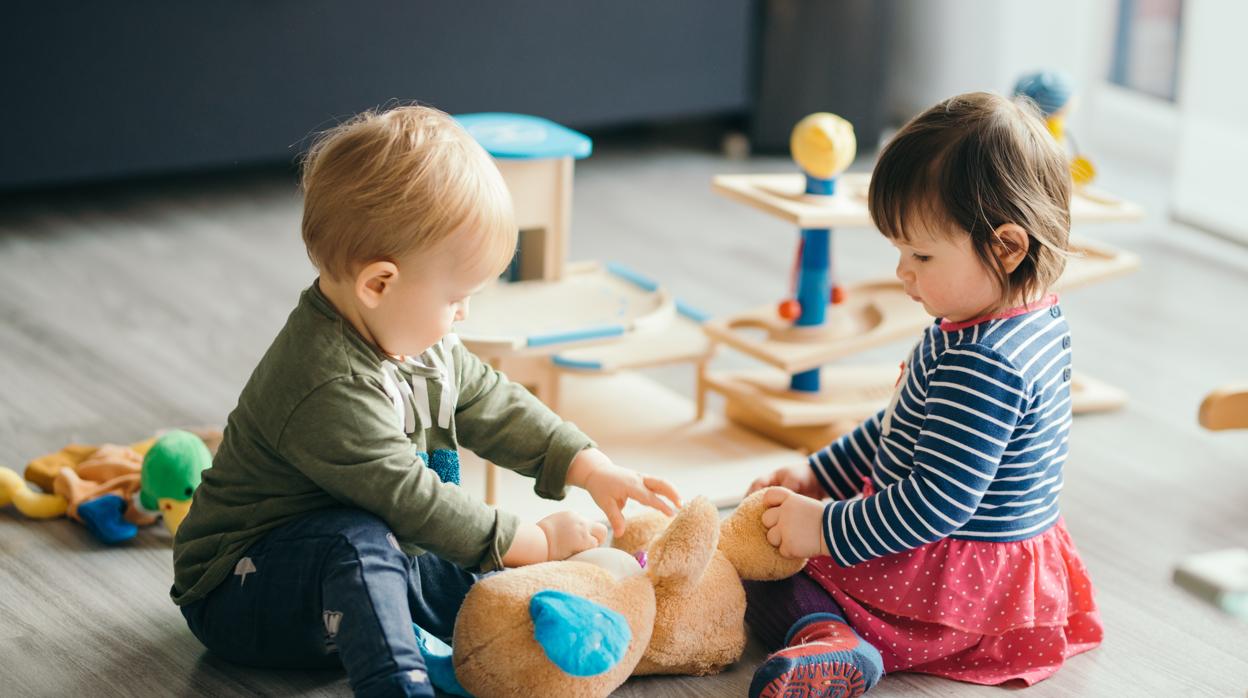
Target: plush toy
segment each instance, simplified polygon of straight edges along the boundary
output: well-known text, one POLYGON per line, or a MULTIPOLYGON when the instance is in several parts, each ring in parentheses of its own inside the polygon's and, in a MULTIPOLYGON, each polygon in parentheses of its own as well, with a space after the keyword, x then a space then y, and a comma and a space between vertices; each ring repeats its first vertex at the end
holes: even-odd
POLYGON ((211 447, 219 443, 221 433, 208 430, 198 434, 173 429, 159 437, 125 447, 111 444, 96 446, 72 444, 57 452, 37 459, 28 464, 25 477, 49 494, 34 494, 12 471, 0 470, 0 506, 12 499, 23 514, 36 518, 48 518, 65 514, 84 525, 100 540, 107 543, 118 543, 134 537, 139 526, 152 524, 160 517, 171 533, 175 533, 190 506, 191 496, 200 481, 202 471, 211 465, 211 447))
POLYGON ((0 508, 12 503, 23 516, 39 519, 60 517, 66 513, 67 504, 63 497, 33 491, 17 473, 7 468, 0 468, 0 508))
POLYGON ((1043 115, 1047 129, 1058 143, 1072 151, 1070 155, 1070 167, 1073 183, 1080 188, 1089 183, 1095 178, 1096 170, 1091 161, 1080 152, 1072 136, 1066 128, 1066 122, 1075 102, 1073 80, 1062 71, 1037 71, 1020 76, 1014 87, 1014 95, 1026 97, 1035 103, 1043 115))
POLYGON ((688 503, 672 520, 654 511, 630 520, 625 534, 613 542, 613 549, 595 549, 566 560, 519 568, 486 578, 471 589, 457 619, 452 646, 453 675, 461 686, 438 687, 486 698, 497 696, 606 696, 633 674, 714 674, 739 659, 746 645, 744 580, 779 580, 797 573, 806 561, 783 559, 767 541, 762 521, 762 492, 747 498, 732 516, 721 522, 715 507, 703 497, 688 503))

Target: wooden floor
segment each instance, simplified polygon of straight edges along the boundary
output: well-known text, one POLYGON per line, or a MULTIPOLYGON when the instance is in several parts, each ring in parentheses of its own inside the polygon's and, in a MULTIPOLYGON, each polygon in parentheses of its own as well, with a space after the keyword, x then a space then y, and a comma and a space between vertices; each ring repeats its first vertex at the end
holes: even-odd
MULTIPOLYGON (((221 424, 261 353, 312 276, 298 238, 299 200, 290 173, 279 170, 8 199, 0 209, 0 463, 19 470, 28 459, 71 442, 129 441, 173 425, 221 424)), ((1129 390, 1132 404, 1120 413, 1079 418, 1074 429, 1063 505, 1067 521, 1097 583, 1108 638, 1101 648, 1072 660, 1056 677, 1027 691, 1028 696, 1244 695, 1248 687, 1248 624, 1234 622, 1176 589, 1169 580, 1174 561, 1193 552, 1248 544, 1248 433, 1203 433, 1194 422, 1200 397, 1218 384, 1244 378, 1248 252, 1165 221, 1166 179, 1136 162, 1100 162, 1105 184, 1151 209, 1148 222, 1080 231, 1134 250, 1143 258, 1140 273, 1066 296, 1078 368, 1129 390)), ((172 575, 168 536, 156 526, 125 547, 105 548, 70 521, 30 522, 10 508, 0 511, 0 696, 343 694, 349 692, 341 673, 256 672, 205 655, 166 596, 172 575)), ((796 232, 709 192, 712 173, 785 170, 780 159, 730 163, 709 151, 649 141, 601 144, 594 157, 578 166, 572 255, 623 262, 669 284, 685 301, 716 314, 776 301, 786 292, 796 232)), ((626 696, 743 696, 761 651, 752 645, 743 661, 720 677, 635 680, 619 691, 626 696)), ((848 280, 890 273, 896 257, 877 233, 850 229, 837 234, 837 266, 848 280)), ((1001 690, 903 674, 886 677, 873 695, 997 695, 1001 690)), ((671 369, 655 375, 688 393, 688 375, 671 369)), ((862 358, 892 361, 910 344, 905 341, 862 358)))

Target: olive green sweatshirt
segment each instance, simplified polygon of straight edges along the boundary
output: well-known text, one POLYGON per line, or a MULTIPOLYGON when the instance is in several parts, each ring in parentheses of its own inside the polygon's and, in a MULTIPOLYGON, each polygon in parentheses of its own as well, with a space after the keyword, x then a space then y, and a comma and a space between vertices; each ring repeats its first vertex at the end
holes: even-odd
POLYGON ((518 528, 518 517, 492 508, 459 487, 458 449, 461 444, 485 459, 535 479, 535 491, 544 498, 562 499, 569 465, 578 452, 593 445, 583 433, 553 413, 527 391, 475 357, 451 334, 419 357, 405 360, 388 357, 368 342, 334 309, 315 283, 302 293, 298 304, 253 373, 227 423, 222 443, 174 540, 174 602, 181 606, 203 597, 225 579, 250 545, 273 528, 311 512, 334 507, 355 507, 374 513, 388 524, 403 550, 414 556, 427 550, 468 569, 499 569, 518 528))

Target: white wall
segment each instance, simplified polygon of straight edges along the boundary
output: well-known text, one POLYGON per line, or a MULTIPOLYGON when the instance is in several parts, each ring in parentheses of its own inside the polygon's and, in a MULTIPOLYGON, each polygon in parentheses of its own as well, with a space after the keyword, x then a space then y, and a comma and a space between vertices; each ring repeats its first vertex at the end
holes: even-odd
MULTIPOLYGON (((1089 93, 1104 80, 1110 59, 1117 3, 1113 0, 1050 0, 1042 3, 1029 0, 898 0, 897 29, 894 36, 888 114, 899 122, 944 98, 967 91, 984 90, 1007 94, 1020 74, 1039 69, 1058 69, 1068 72, 1080 87, 1089 93)), ((1077 133, 1086 133, 1092 116, 1086 94, 1073 114, 1069 126, 1077 133)))
POLYGON ((1179 128, 1176 168, 1171 205, 1175 216, 1200 227, 1248 242, 1248 208, 1244 204, 1248 181, 1248 98, 1244 73, 1248 66, 1248 44, 1243 35, 1243 28, 1248 25, 1248 4, 1234 0, 1188 0, 1184 9, 1178 102, 1179 128))

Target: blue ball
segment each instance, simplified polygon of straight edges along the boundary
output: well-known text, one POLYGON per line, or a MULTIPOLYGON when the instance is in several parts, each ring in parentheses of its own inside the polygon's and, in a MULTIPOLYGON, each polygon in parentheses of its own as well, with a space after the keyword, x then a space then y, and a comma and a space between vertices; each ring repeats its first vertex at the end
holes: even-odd
POLYGON ((1073 82, 1067 74, 1059 71, 1039 71, 1023 75, 1016 83, 1014 90, 1015 96, 1025 96, 1035 102, 1045 116, 1050 116, 1064 107, 1068 102, 1073 92, 1073 82))

